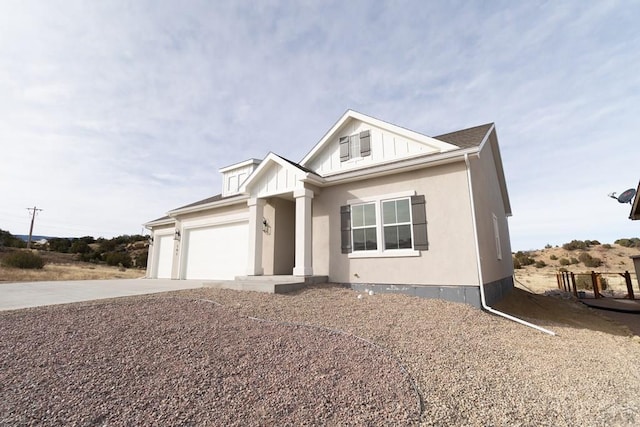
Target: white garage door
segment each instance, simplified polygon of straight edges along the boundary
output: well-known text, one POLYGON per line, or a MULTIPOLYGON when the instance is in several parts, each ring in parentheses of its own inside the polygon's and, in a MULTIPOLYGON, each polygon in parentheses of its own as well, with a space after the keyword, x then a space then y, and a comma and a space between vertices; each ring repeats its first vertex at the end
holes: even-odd
POLYGON ((156 263, 156 278, 171 278, 173 255, 173 245, 174 247, 173 235, 167 235, 165 236, 156 236, 154 244, 157 252, 156 263))
POLYGON ((184 279, 232 279, 236 276, 246 274, 248 255, 248 222, 240 222, 217 226, 187 230, 185 242, 185 257, 183 273, 184 279))

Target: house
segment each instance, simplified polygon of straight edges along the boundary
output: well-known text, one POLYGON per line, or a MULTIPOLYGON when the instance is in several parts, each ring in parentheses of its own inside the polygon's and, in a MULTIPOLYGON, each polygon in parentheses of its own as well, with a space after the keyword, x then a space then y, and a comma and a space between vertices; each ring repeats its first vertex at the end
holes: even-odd
POLYGON ((424 297, 437 297, 479 306, 483 296, 489 305, 513 287, 513 270, 507 217, 512 215, 494 123, 432 137, 426 136, 349 109, 300 162, 296 163, 270 152, 263 160, 252 159, 221 168, 223 186, 221 194, 172 210, 164 217, 145 224, 153 238, 147 276, 154 278, 217 280, 248 276, 327 276, 329 281, 384 292, 401 292, 424 297))

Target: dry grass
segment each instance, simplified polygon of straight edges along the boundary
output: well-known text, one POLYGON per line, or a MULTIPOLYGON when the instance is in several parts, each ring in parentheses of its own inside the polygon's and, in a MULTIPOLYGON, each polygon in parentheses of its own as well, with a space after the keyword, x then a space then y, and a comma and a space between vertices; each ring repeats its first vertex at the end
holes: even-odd
POLYGON ((0 267, 0 283, 5 282, 55 281, 78 280, 128 279, 141 277, 145 274, 144 270, 132 269, 121 271, 116 267, 88 264, 47 264, 42 270, 28 270, 13 268, 0 267))
POLYGON ((66 254, 51 252, 39 251, 38 254, 44 258, 46 263, 43 269, 28 269, 8 268, 0 265, 0 283, 17 282, 44 281, 89 280, 122 279, 138 278, 145 275, 145 271, 140 269, 127 269, 123 271, 117 267, 75 261, 76 256, 72 254, 66 254))

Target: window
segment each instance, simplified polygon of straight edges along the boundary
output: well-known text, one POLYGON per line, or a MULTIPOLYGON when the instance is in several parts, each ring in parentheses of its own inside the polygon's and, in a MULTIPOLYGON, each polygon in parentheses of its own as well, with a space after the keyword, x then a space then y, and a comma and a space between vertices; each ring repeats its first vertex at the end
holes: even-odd
POLYGON ((354 205, 351 210, 351 214, 353 248, 354 251, 360 251, 377 250, 377 234, 375 204, 373 203, 367 203, 369 204, 354 205))
POLYGON ((403 194, 390 197, 381 197, 375 200, 341 206, 342 253, 350 253, 354 256, 414 256, 419 255, 419 251, 428 249, 426 230, 426 216, 424 196, 408 195, 403 194))
POLYGON ((362 157, 369 156, 371 152, 370 135, 370 131, 366 130, 359 133, 348 136, 344 136, 339 139, 340 155, 340 161, 342 162, 362 157))
POLYGON ((398 200, 385 201, 382 203, 383 217, 384 241, 385 250, 396 249, 412 249, 410 206, 410 199, 402 199, 398 200))
POLYGON ((492 214, 493 218, 493 221, 494 235, 496 247, 497 257, 498 260, 502 260, 501 242, 500 241, 499 228, 497 216, 494 214, 492 214))
POLYGON ((350 159, 351 158, 357 157, 361 157, 360 154, 360 139, 359 135, 355 134, 357 135, 351 135, 349 138, 349 153, 351 153, 350 159))

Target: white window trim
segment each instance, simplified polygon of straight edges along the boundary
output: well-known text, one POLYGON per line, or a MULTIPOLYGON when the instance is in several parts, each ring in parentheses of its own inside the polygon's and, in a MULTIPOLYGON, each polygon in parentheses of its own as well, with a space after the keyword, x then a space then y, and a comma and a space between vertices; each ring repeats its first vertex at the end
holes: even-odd
MULTIPOLYGON (((417 193, 413 190, 406 191, 376 196, 368 196, 355 199, 347 200, 348 205, 353 205, 369 203, 375 203, 376 215, 376 228, 377 250, 359 251, 352 250, 348 255, 348 258, 381 258, 408 257, 421 256, 420 251, 413 249, 396 249, 384 250, 384 226, 382 223, 382 202, 390 200, 409 198, 417 193)), ((410 219, 412 238, 412 246, 414 241, 413 230, 413 219, 411 215, 410 219)), ((353 233, 352 235, 352 247, 353 245, 353 233)), ((412 214, 410 208, 410 215, 412 214)))

